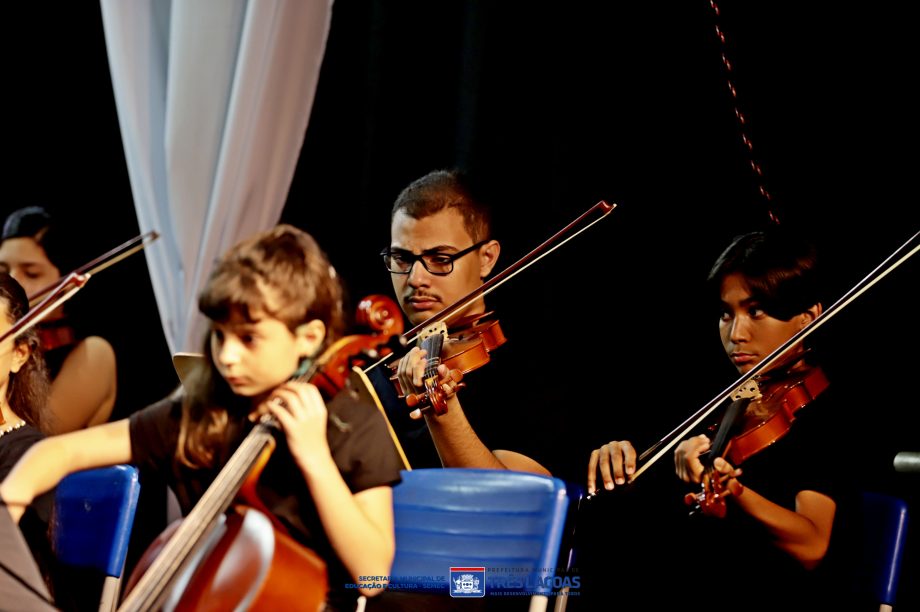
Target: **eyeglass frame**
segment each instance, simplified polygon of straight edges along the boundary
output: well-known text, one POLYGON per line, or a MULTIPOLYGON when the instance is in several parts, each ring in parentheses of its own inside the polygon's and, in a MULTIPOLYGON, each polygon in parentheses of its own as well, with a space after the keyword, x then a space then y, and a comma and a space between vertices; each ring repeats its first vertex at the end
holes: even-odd
MULTIPOLYGON (((398 250, 400 254, 405 254, 406 259, 410 260, 408 268, 404 271, 395 271, 386 266, 386 269, 392 274, 409 274, 412 270, 416 262, 421 262, 424 269, 430 274, 437 276, 446 276, 452 273, 454 269, 454 262, 464 256, 476 250, 491 241, 491 239, 485 239, 455 253, 443 253, 427 251, 417 255, 408 250, 400 249, 398 250), (429 269, 424 258, 428 255, 438 255, 449 258, 450 269, 446 272, 435 272, 429 269)), ((394 255, 394 250, 390 247, 386 247, 381 251, 379 255, 385 258, 394 255)))

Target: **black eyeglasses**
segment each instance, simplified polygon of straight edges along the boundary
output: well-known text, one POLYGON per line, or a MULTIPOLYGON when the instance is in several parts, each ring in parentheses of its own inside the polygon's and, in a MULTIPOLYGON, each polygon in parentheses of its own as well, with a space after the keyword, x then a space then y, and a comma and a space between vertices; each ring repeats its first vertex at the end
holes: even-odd
POLYGON ((380 254, 388 271, 394 274, 408 274, 416 261, 421 261, 423 266, 430 274, 442 276, 450 274, 453 270, 454 261, 474 251, 489 241, 488 239, 476 243, 469 247, 453 254, 434 252, 425 252, 417 256, 408 250, 385 248, 380 254))

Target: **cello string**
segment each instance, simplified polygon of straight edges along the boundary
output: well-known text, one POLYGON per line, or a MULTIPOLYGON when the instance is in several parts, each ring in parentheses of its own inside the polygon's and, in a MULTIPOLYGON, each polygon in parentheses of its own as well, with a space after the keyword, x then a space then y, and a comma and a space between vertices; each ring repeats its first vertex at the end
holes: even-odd
POLYGON ((244 439, 231 459, 219 473, 190 513, 164 546, 154 562, 143 575, 134 588, 126 597, 118 612, 139 611, 155 608, 168 594, 168 590, 206 534, 214 528, 214 519, 224 511, 230 504, 264 448, 274 440, 268 425, 260 422, 244 439))

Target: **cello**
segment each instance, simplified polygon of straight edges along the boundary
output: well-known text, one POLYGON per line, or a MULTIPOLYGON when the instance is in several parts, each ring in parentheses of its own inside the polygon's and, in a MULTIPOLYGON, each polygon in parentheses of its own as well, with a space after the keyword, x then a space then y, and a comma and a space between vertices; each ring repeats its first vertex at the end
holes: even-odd
MULTIPOLYGON (((164 609, 189 610, 216 610, 278 607, 282 609, 317 611, 325 605, 328 588, 326 565, 319 555, 293 539, 286 528, 259 497, 256 487, 275 448, 280 426, 270 414, 259 418, 187 516, 169 526, 147 549, 128 581, 124 600, 118 610, 133 611, 164 609)), ((353 361, 358 347, 367 351, 382 341, 378 336, 348 336, 334 343, 318 359, 306 361, 291 380, 307 381, 317 386, 326 400, 342 392, 362 395, 360 376, 347 376, 343 364, 353 361)), ((370 300, 373 324, 383 329, 394 329, 388 313, 395 312, 387 301, 370 300)), ((339 420, 330 407, 328 424, 346 432, 350 425, 339 420)))

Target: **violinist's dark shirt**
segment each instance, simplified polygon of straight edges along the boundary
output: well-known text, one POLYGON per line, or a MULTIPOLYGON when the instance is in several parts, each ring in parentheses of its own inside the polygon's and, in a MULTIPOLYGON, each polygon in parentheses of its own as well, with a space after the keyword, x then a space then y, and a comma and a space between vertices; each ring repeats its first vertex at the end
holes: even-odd
MULTIPOLYGON (((511 340, 492 351, 488 363, 464 375, 465 387, 459 390, 458 397, 471 426, 486 448, 493 451, 499 449, 520 453, 540 463, 555 476, 570 482, 582 483, 589 450, 572 450, 583 437, 583 421, 579 421, 579 413, 562 392, 562 385, 545 386, 520 377, 520 354, 525 347, 519 347, 511 340)), ((368 375, 413 469, 441 467, 441 462, 424 419, 411 420, 405 400, 397 397, 393 383, 387 378, 393 373, 384 365, 372 369, 368 375)))
POLYGON ((687 516, 686 551, 697 550, 695 569, 686 573, 690 581, 683 592, 691 609, 697 604, 700 610, 808 610, 821 609, 848 610, 852 599, 846 587, 843 540, 853 529, 849 522, 855 494, 845 479, 853 474, 842 459, 854 457, 841 451, 853 438, 845 434, 844 420, 832 384, 827 390, 798 412, 787 433, 774 443, 744 461, 740 481, 745 487, 790 510, 795 510, 797 494, 801 491, 816 491, 834 499, 837 505, 830 549, 817 569, 807 571, 789 555, 774 546, 766 529, 729 501, 725 519, 699 515, 687 516), (718 595, 701 600, 690 597, 694 582, 709 584, 718 595))
MULTIPOLYGON (((258 497, 284 525, 298 542, 314 551, 326 562, 330 589, 328 602, 332 609, 353 609, 358 592, 344 586, 354 582, 349 576, 328 539, 303 476, 290 454, 284 435, 278 435, 278 443, 257 484, 258 497)), ((342 431, 330 418, 327 437, 334 461, 352 493, 380 486, 390 486, 399 481, 399 471, 402 465, 377 406, 360 401, 346 392, 341 392, 328 405, 329 411, 348 425, 348 431, 342 431)), ((189 513, 217 474, 218 470, 194 470, 174 463, 182 410, 180 399, 166 399, 130 416, 132 455, 135 464, 161 472, 175 492, 184 515, 189 513)), ((231 448, 235 449, 253 425, 243 416, 231 417, 230 432, 231 448)))

